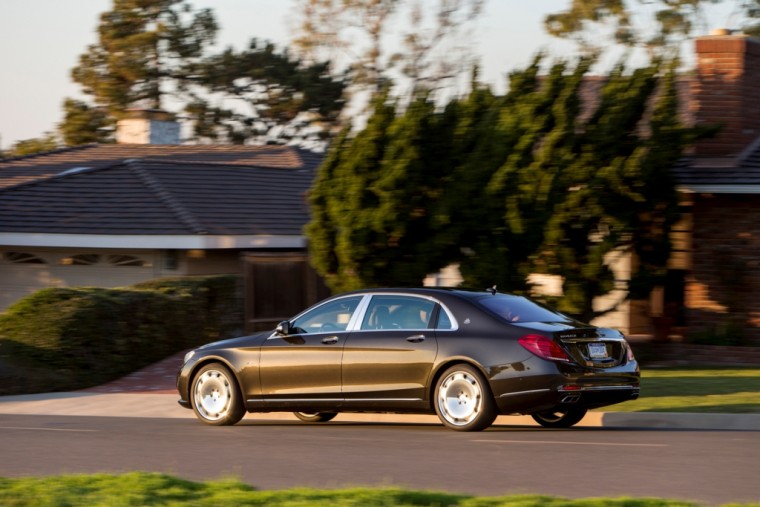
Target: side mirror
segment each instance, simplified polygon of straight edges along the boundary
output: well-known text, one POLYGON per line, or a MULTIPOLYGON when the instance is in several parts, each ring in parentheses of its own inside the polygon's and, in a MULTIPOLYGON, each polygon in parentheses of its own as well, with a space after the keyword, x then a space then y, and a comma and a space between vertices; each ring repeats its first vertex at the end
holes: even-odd
POLYGON ((292 329, 289 321, 282 321, 276 326, 275 331, 276 334, 286 336, 292 333, 292 329))

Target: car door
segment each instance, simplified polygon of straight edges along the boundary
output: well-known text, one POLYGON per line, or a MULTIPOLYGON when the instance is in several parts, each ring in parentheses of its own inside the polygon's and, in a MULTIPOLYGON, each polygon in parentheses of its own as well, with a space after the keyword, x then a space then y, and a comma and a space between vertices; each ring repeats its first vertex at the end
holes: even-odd
POLYGON ((395 409, 411 408, 425 405, 426 388, 437 352, 436 338, 430 324, 436 302, 428 297, 388 293, 372 295, 357 330, 351 333, 344 346, 342 363, 343 391, 347 405, 358 408, 395 409))
POLYGON ((309 310, 290 321, 290 332, 286 335, 274 333, 262 344, 259 371, 263 400, 276 404, 285 404, 302 400, 322 400, 328 403, 340 402, 343 398, 341 391, 341 361, 344 344, 349 333, 348 326, 355 311, 362 299, 361 294, 330 300, 309 310))

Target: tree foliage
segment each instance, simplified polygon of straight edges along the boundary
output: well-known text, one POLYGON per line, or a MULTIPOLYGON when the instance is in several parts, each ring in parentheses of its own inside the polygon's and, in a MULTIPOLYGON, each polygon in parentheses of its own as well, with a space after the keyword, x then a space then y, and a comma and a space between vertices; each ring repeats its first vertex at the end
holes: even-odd
POLYGON ((483 0, 437 0, 433 2, 418 0, 299 0, 297 10, 300 17, 294 47, 308 60, 317 61, 330 60, 335 67, 348 69, 351 84, 356 88, 378 92, 395 75, 403 75, 411 81, 409 90, 434 89, 444 81, 457 76, 472 64, 467 50, 468 44, 464 37, 470 24, 481 13, 483 0), (401 50, 389 50, 385 40, 396 35, 401 50))
POLYGON ((204 50, 213 43, 218 28, 215 18, 208 8, 195 13, 184 0, 114 0, 113 9, 101 14, 98 30, 98 42, 89 46, 86 52, 80 56, 79 65, 72 70, 72 79, 83 87, 83 91, 93 97, 95 104, 106 108, 112 117, 119 118, 130 107, 161 109, 163 105, 162 99, 167 93, 167 85, 171 82, 180 82, 188 78, 188 69, 203 56, 204 50))
POLYGON ((66 146, 73 146, 92 143, 105 143, 112 142, 113 120, 104 108, 91 106, 85 102, 67 98, 64 102, 64 119, 59 125, 58 129, 66 146))
POLYGON ((554 36, 574 39, 584 47, 598 49, 609 40, 599 35, 603 28, 607 28, 615 42, 628 46, 643 46, 654 52, 676 46, 685 38, 705 31, 707 23, 705 8, 715 4, 726 4, 733 7, 731 18, 723 22, 735 22, 736 18, 741 19, 738 26, 720 28, 741 28, 748 33, 757 35, 760 31, 760 0, 570 0, 567 9, 546 15, 544 22, 547 32, 554 36))
POLYGON ((217 55, 212 55, 195 65, 193 76, 194 88, 187 87, 192 97, 186 109, 194 128, 195 138, 199 140, 242 142, 253 137, 264 135, 277 126, 288 126, 289 130, 279 133, 279 137, 288 140, 298 135, 304 136, 309 134, 298 127, 315 123, 334 125, 343 106, 344 79, 330 75, 328 63, 305 64, 283 51, 278 51, 272 43, 260 43, 254 38, 246 50, 238 52, 230 48, 217 55), (304 119, 304 113, 310 116, 304 119))
POLYGON ((60 144, 55 134, 51 132, 47 132, 42 137, 22 140, 15 142, 9 150, 0 151, 0 158, 8 158, 26 156, 51 151, 60 147, 60 144))
POLYGON ((677 197, 670 169, 699 132, 682 126, 678 120, 674 69, 659 63, 629 72, 621 65, 603 79, 586 76, 594 59, 554 63, 546 75, 538 75, 543 60, 539 56, 528 68, 511 73, 509 93, 497 97, 473 80, 473 92, 438 110, 422 95, 403 109, 388 103, 387 94, 378 98, 366 129, 353 136, 345 131, 322 166, 311 196, 313 219, 306 229, 315 266, 334 290, 383 285, 419 285, 425 276, 450 263, 458 263, 466 285, 480 287, 495 285, 514 292, 529 292, 528 273, 561 275, 564 295, 556 304, 569 313, 588 321, 612 308, 594 308, 594 299, 620 288, 620 302, 629 289, 637 297, 644 297, 663 279, 670 250, 669 233, 678 217, 677 197), (609 265, 615 256, 636 253, 639 267, 628 286, 619 286, 609 265))

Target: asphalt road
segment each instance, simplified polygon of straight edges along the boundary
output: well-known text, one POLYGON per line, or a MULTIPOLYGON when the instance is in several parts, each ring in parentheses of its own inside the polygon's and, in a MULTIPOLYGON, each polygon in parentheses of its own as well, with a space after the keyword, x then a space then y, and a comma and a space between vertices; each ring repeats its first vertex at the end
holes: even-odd
POLYGON ((686 499, 711 503, 760 500, 760 432, 590 428, 551 430, 534 427, 496 426, 482 433, 457 433, 434 424, 310 423, 245 420, 235 427, 207 427, 192 419, 167 419, 15 415, 0 415, 0 476, 11 477, 68 473, 122 472, 138 470, 168 473, 197 481, 234 477, 261 489, 274 489, 301 486, 335 488, 347 486, 396 486, 484 495, 539 493, 570 497, 613 496, 650 496, 686 499))

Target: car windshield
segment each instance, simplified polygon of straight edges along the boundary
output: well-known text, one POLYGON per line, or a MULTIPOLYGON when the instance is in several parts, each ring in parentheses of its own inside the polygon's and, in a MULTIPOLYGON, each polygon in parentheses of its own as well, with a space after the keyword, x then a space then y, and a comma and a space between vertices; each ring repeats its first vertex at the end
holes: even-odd
POLYGON ((496 294, 482 297, 477 300, 477 302, 502 318, 510 322, 566 322, 572 319, 558 312, 553 311, 538 304, 524 297, 504 294, 496 294))

